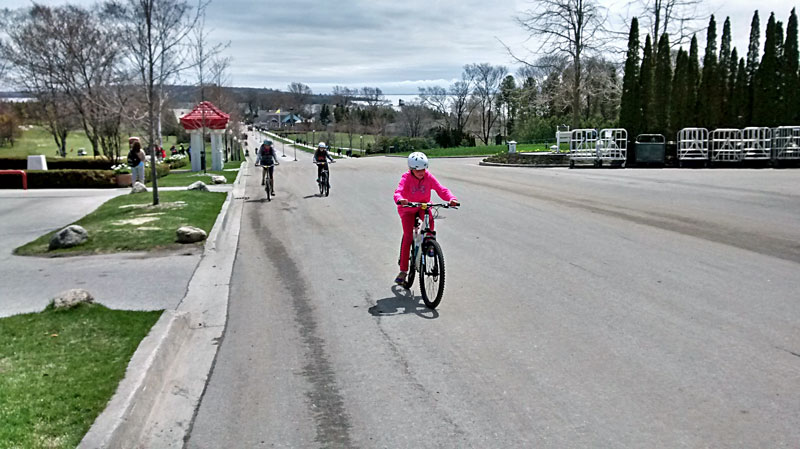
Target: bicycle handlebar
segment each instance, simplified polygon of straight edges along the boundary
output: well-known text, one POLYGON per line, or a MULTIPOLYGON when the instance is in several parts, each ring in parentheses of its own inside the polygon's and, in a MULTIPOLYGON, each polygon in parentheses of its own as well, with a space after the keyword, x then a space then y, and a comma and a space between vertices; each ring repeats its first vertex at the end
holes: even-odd
POLYGON ((408 202, 405 206, 398 202, 397 204, 403 207, 421 207, 425 205, 430 208, 437 208, 437 207, 457 209, 461 204, 459 202, 456 206, 452 206, 447 203, 430 203, 412 202, 408 202))

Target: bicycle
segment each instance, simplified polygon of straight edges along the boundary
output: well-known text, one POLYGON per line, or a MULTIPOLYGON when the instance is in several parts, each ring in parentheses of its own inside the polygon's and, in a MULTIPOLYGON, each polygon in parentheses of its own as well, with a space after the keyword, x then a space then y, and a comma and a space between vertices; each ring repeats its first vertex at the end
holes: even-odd
MULTIPOLYGON (((327 166, 324 166, 320 175, 318 182, 320 193, 320 195, 324 196, 328 196, 330 191, 329 174, 329 170, 327 166)), ((323 164, 315 161, 314 164, 317 165, 323 164)))
POLYGON ((271 201, 271 196, 274 196, 272 177, 270 168, 271 168, 278 164, 265 165, 257 164, 255 166, 261 166, 264 171, 265 169, 265 189, 266 197, 267 201, 271 201))
POLYGON ((415 225, 413 233, 413 245, 409 262, 409 270, 403 287, 410 290, 415 278, 415 271, 418 270, 420 275, 420 289, 423 300, 426 306, 431 309, 435 309, 439 304, 442 298, 445 284, 445 264, 442 250, 436 239, 436 232, 430 229, 429 220, 430 215, 438 216, 438 208, 448 208, 457 209, 459 206, 451 206, 445 203, 416 203, 410 202, 402 207, 419 207, 424 216, 421 229, 419 214, 415 218, 415 225))

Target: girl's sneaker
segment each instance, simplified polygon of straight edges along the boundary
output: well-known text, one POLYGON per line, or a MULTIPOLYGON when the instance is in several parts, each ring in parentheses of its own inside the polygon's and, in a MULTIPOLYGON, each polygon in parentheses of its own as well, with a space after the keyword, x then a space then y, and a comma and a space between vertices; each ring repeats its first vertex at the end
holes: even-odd
POLYGON ((398 284, 402 284, 405 282, 407 274, 407 272, 401 271, 397 276, 395 280, 395 283, 398 284))

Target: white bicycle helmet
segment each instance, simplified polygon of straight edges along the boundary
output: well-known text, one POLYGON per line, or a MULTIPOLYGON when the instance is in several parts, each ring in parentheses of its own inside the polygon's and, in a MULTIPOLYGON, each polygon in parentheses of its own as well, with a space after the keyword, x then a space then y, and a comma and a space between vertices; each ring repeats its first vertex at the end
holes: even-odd
POLYGON ((408 157, 408 165, 410 169, 416 170, 420 170, 427 169, 429 165, 427 156, 421 152, 412 152, 408 157))
POLYGON ((326 143, 321 141, 320 143, 319 141, 318 148, 327 148, 327 147, 326 143))

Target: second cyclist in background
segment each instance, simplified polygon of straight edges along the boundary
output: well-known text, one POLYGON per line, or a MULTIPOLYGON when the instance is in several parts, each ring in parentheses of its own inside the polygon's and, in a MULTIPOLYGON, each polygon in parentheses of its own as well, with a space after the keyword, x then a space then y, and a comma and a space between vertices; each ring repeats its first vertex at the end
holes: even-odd
POLYGON ((328 169, 328 161, 335 162, 328 152, 327 145, 323 142, 319 142, 318 146, 313 156, 313 162, 317 165, 318 171, 317 179, 317 183, 319 183, 321 179, 321 175, 324 169, 328 169))
POLYGON ((261 185, 265 185, 266 170, 269 170, 270 188, 271 189, 273 196, 275 191, 274 186, 274 165, 280 165, 271 140, 264 140, 263 143, 259 149, 257 156, 257 165, 261 165, 263 167, 261 185))

